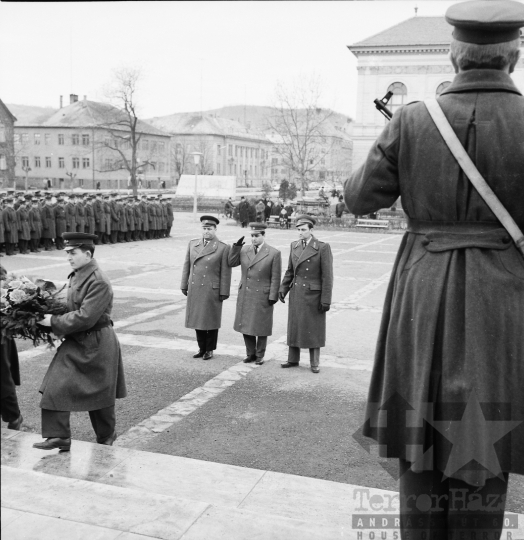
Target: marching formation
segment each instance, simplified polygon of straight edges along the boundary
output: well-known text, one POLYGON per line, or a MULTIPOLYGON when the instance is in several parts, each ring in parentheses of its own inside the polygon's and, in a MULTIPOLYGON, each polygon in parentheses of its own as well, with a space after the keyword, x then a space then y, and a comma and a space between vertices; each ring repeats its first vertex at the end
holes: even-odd
POLYGON ((56 194, 38 191, 32 193, 8 191, 0 194, 0 249, 10 256, 15 254, 17 249, 20 254, 58 249, 64 249, 63 233, 76 232, 97 235, 97 244, 104 244, 147 240, 169 237, 173 221, 173 210, 171 198, 164 198, 160 195, 122 196, 115 192, 107 193, 70 193, 60 192, 56 194))
POLYGON ((230 247, 217 238, 216 232, 219 221, 215 216, 201 216, 202 236, 189 242, 182 273, 181 290, 187 296, 186 327, 195 330, 199 349, 194 358, 211 359, 217 345, 218 331, 221 327, 222 305, 230 296, 231 268, 240 265, 242 274, 238 294, 234 330, 243 334, 246 350, 245 363, 254 362, 258 365, 263 365, 268 336, 272 334, 274 305, 280 300, 283 304, 288 293, 290 302, 288 319, 287 340, 289 351, 287 362, 281 364, 282 369, 299 366, 301 348, 309 348, 311 372, 319 374, 320 348, 325 346, 326 332, 326 313, 330 308, 333 284, 333 260, 330 246, 314 237, 312 232, 316 219, 308 215, 297 216, 296 223, 299 240, 292 243, 287 270, 281 280, 281 254, 279 250, 269 245, 265 236, 267 224, 255 221, 249 224, 251 231, 251 245, 246 246, 242 237, 230 247))

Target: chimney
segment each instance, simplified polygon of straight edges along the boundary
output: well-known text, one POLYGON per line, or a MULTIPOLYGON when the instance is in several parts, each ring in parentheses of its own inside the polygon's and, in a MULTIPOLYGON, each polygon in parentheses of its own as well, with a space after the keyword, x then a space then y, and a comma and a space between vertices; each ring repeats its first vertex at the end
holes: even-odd
POLYGON ((63 97, 64 96, 60 95, 60 110, 63 106, 63 97))
POLYGON ((70 94, 70 104, 76 103, 78 100, 78 95, 72 94, 70 94))
POLYGON ((83 100, 85 103, 87 101, 87 97, 88 96, 84 95, 83 100))

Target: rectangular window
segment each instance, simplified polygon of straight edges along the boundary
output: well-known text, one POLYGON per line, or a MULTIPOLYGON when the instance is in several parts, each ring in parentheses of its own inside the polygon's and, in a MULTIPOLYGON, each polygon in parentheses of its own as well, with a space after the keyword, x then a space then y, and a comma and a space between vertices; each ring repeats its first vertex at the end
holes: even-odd
POLYGON ((112 167, 112 160, 110 158, 106 158, 105 161, 105 168, 106 170, 110 170, 112 167))
POLYGON ((22 159, 22 167, 24 168, 28 168, 29 166, 29 157, 25 156, 23 156, 22 159))
POLYGON ((60 145, 64 145, 64 135, 62 134, 58 134, 58 144, 60 145))
POLYGON ((90 135, 88 134, 82 134, 82 145, 87 146, 89 146, 90 142, 90 135))
POLYGON ((230 145, 232 144, 228 145, 228 155, 231 156, 232 156, 232 145, 230 145))
POLYGON ((254 174, 256 178, 257 175, 257 167, 255 164, 254 169, 254 174))
POLYGON ((59 168, 65 168, 65 161, 63 157, 60 157, 58 158, 59 162, 59 168))
POLYGON ((105 137, 104 140, 104 145, 107 146, 111 146, 111 138, 109 137, 105 137))
POLYGON ((217 147, 217 156, 221 156, 221 145, 218 144, 217 147))
POLYGON ((165 142, 163 141, 161 141, 157 144, 159 144, 159 151, 161 152, 165 152, 165 142))
POLYGON ((50 143, 50 133, 45 133, 44 136, 45 145, 49 145, 50 143))
POLYGON ((14 143, 18 145, 19 143, 20 145, 20 134, 14 134, 14 143))
POLYGON ((73 169, 78 169, 80 165, 80 159, 77 157, 73 157, 72 159, 72 163, 73 169))
POLYGON ((0 154, 0 170, 5 170, 7 169, 7 165, 6 156, 2 154, 1 156, 0 154))
POLYGON ((143 140, 142 143, 142 150, 148 151, 149 149, 149 141, 147 140, 143 140))
POLYGON ((35 168, 40 168, 41 166, 41 161, 39 156, 35 156, 34 159, 34 164, 35 168))
POLYGON ((151 146, 151 150, 153 153, 157 152, 157 141, 152 141, 151 146))
POLYGON ((0 123, 0 143, 5 143, 6 141, 5 131, 5 127, 0 123))
POLYGON ((82 165, 83 169, 91 168, 90 167, 90 158, 88 158, 84 157, 83 159, 82 157, 82 165))
POLYGON ((21 133, 21 138, 22 144, 27 144, 29 139, 29 134, 25 133, 23 133, 22 135, 21 133))
POLYGON ((235 157, 239 156, 238 155, 238 146, 235 145, 235 157))
POLYGON ((217 174, 220 175, 221 173, 221 164, 219 163, 217 163, 217 174))
POLYGON ((52 164, 51 157, 47 157, 45 158, 46 164, 46 168, 51 168, 52 166, 52 164))
POLYGON ((81 178, 78 179, 79 183, 79 187, 83 187, 84 183, 84 180, 81 178))
POLYGON ((73 134, 72 137, 72 145, 79 145, 79 139, 80 141, 79 134, 73 134))
POLYGON ((36 145, 40 145, 41 139, 41 135, 39 133, 35 133, 34 136, 34 144, 36 145))
POLYGON ((234 173, 236 176, 237 172, 237 164, 234 164, 234 173))

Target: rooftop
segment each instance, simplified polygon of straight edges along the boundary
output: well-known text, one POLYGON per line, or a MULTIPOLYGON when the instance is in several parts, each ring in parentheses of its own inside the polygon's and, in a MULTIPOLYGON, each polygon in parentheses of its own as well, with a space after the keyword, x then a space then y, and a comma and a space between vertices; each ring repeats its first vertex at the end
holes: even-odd
POLYGON ((451 44, 452 32, 452 26, 445 21, 444 17, 413 17, 361 41, 349 46, 350 50, 357 48, 362 48, 420 46, 431 46, 440 45, 445 46, 451 44))

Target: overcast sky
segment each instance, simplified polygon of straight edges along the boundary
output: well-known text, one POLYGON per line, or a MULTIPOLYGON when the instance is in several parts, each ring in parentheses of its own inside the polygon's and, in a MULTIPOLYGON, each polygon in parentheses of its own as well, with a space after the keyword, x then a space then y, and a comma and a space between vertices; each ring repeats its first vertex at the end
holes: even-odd
POLYGON ((316 74, 322 79, 324 91, 323 105, 354 117, 356 102, 356 59, 347 46, 414 16, 418 5, 418 16, 442 16, 453 1, 391 1, 199 2, 36 3, 0 3, 0 62, 2 78, 0 99, 7 103, 58 107, 61 94, 67 104, 70 92, 96 100, 104 100, 103 91, 114 68, 129 66, 141 68, 143 77, 139 99, 141 116, 145 118, 189 111, 203 110, 238 104, 268 105, 272 103, 276 81, 288 82, 302 75, 316 74))

